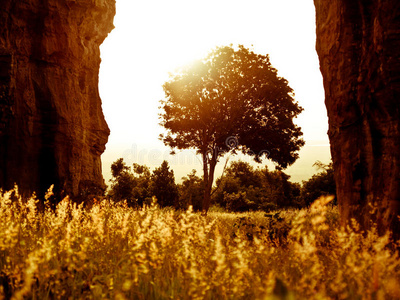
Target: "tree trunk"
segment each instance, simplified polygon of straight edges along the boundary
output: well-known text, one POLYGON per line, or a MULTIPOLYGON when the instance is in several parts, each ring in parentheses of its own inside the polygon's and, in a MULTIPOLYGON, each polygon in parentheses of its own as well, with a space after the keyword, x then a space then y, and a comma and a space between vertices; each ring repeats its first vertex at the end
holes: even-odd
POLYGON ((211 188, 207 187, 209 186, 207 185, 204 190, 204 194, 203 201, 202 209, 203 215, 207 215, 209 208, 211 200, 211 188))
POLYGON ((324 79, 325 99, 329 120, 329 135, 337 189, 337 197, 343 225, 348 224, 353 217, 360 223, 362 229, 368 229, 376 222, 380 235, 388 229, 393 231, 395 240, 399 238, 400 230, 398 215, 400 214, 400 104, 400 2, 393 0, 373 0, 369 1, 353 0, 313 0, 316 8, 317 42, 316 46, 319 57, 321 72, 324 79))
POLYGON ((202 158, 203 156, 203 161, 204 183, 204 193, 202 207, 203 214, 206 215, 209 209, 211 201, 211 194, 214 177, 214 174, 217 161, 217 154, 216 150, 212 155, 211 159, 209 159, 207 153, 203 153, 202 158))

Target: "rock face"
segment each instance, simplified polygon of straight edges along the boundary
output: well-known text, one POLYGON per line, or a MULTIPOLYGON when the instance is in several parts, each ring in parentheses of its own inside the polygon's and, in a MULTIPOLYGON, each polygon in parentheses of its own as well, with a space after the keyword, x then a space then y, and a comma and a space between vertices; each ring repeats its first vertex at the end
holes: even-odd
POLYGON ((395 0, 372 0, 366 1, 344 0, 314 0, 317 24, 317 50, 320 61, 320 66, 324 81, 326 104, 329 120, 329 134, 337 187, 337 193, 343 224, 354 217, 366 230, 375 221, 381 234, 387 228, 392 228, 398 239, 400 232, 399 220, 396 216, 400 214, 400 2, 395 0))
POLYGON ((34 191, 42 195, 53 183, 61 195, 66 194, 76 197, 89 190, 103 189, 105 185, 102 177, 100 156, 105 149, 109 131, 103 115, 98 90, 98 77, 100 62, 99 46, 113 28, 113 20, 115 13, 115 0, 0 0, 0 185, 6 189, 11 189, 15 182, 23 193, 28 194, 34 191))

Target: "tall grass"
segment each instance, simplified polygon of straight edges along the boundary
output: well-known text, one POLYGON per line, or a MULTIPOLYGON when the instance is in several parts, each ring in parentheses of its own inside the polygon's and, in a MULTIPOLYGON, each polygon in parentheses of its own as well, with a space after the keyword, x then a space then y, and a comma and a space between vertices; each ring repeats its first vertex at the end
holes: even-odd
POLYGON ((284 211, 274 215, 266 215, 261 212, 237 214, 212 212, 206 217, 191 211, 177 212, 171 209, 160 209, 155 205, 138 210, 132 209, 121 203, 95 202, 89 209, 78 206, 66 198, 53 211, 47 203, 44 210, 37 211, 37 199, 31 198, 25 201, 16 190, 0 195, 0 298, 27 299, 278 299, 400 299, 400 263, 397 252, 392 249, 389 234, 379 237, 375 230, 363 234, 357 231, 338 227, 338 213, 335 207, 329 205, 330 198, 321 198, 312 205, 310 209, 284 211))

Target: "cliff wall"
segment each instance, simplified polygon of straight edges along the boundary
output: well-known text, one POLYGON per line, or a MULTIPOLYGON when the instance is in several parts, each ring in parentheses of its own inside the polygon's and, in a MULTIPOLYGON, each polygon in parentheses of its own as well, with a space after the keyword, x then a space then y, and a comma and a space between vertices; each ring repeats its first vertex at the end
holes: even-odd
POLYGON ((320 66, 324 81, 325 97, 329 120, 329 135, 337 185, 337 192, 342 221, 346 223, 352 218, 358 220, 363 228, 368 228, 376 222, 380 231, 390 228, 399 236, 400 232, 399 220, 396 216, 400 214, 400 2, 395 0, 314 0, 316 11, 317 33, 317 50, 320 61, 320 66))
POLYGON ((101 162, 100 157, 108 140, 109 130, 103 115, 98 89, 98 77, 100 62, 99 46, 113 28, 113 20, 115 13, 115 0, 0 0, 0 185, 8 190, 16 183, 25 195, 35 191, 41 195, 54 183, 58 192, 76 197, 88 191, 101 190, 105 187, 101 171, 101 162))

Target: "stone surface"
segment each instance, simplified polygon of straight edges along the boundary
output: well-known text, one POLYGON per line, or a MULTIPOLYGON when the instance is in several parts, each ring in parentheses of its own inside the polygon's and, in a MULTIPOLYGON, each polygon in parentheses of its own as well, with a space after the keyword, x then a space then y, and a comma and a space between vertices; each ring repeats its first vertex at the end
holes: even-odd
POLYGON ((100 62, 100 45, 113 28, 113 20, 115 13, 115 0, 0 0, 0 185, 8 190, 16 183, 25 195, 35 191, 41 195, 53 183, 61 196, 67 194, 77 197, 91 189, 101 189, 105 187, 101 171, 101 162, 100 157, 108 140, 109 130, 103 115, 98 89, 98 77, 100 62))
POLYGON ((382 234, 387 227, 393 229, 398 238, 400 233, 399 220, 396 216, 400 214, 400 2, 396 0, 371 0, 367 1, 343 0, 314 0, 316 11, 317 33, 317 50, 320 61, 320 66, 324 81, 325 97, 329 120, 329 135, 337 185, 337 192, 343 224, 354 218, 358 220, 363 228, 369 228, 374 221, 382 234))

